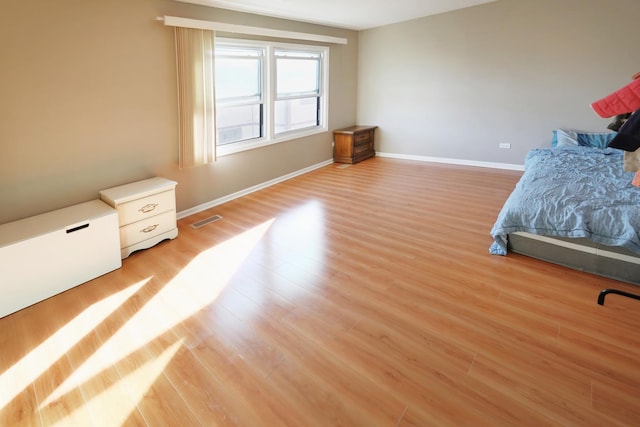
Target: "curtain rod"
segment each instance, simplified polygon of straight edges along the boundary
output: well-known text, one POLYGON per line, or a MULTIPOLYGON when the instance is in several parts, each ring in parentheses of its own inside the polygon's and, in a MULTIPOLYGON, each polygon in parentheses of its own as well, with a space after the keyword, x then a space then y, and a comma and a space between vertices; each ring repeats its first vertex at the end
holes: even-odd
POLYGON ((200 29, 204 29, 222 32, 235 33, 282 38, 329 43, 346 45, 349 41, 345 38, 342 38, 315 34, 296 32, 249 26, 192 19, 187 18, 167 16, 157 18, 158 21, 163 21, 166 26, 182 27, 200 29))

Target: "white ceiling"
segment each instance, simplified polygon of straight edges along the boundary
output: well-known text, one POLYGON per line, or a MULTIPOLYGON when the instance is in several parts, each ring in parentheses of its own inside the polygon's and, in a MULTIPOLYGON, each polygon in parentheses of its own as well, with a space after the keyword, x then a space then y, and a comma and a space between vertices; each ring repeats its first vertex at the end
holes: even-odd
POLYGON ((361 30, 413 19, 491 2, 497 0, 177 0, 183 2, 264 15, 357 30, 361 30))

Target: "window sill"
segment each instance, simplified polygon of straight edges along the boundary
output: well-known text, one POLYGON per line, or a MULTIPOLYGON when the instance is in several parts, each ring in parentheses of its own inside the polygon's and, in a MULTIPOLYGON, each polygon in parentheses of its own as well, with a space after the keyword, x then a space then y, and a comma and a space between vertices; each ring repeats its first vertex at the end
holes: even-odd
POLYGON ((241 152, 263 147, 284 142, 327 132, 328 129, 320 126, 304 130, 285 133, 271 140, 263 139, 259 139, 243 142, 232 143, 230 144, 217 147, 216 155, 220 157, 241 152))

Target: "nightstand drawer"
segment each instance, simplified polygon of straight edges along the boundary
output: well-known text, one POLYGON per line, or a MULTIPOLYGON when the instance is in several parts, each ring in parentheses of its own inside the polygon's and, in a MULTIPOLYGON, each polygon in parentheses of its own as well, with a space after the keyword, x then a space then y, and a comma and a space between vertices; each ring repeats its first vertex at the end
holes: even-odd
POLYGON ((121 227, 120 228, 120 235, 121 247, 124 248, 154 237, 161 234, 176 228, 176 213, 174 210, 150 217, 134 223, 121 227))
POLYGON ((164 212, 176 210, 175 199, 175 194, 172 188, 172 190, 155 194, 129 202, 118 205, 119 223, 122 225, 127 225, 164 212))

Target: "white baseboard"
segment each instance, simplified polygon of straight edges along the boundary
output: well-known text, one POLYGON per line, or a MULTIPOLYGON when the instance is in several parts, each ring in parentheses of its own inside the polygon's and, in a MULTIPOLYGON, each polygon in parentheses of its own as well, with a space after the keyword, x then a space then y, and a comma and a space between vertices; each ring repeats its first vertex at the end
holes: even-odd
MULTIPOLYGON (((177 218, 180 219, 203 211, 221 204, 249 194, 287 180, 333 163, 333 158, 328 160, 268 181, 222 197, 200 205, 181 211, 177 213, 177 218)), ((429 162, 482 167, 500 169, 523 171, 524 165, 484 162, 466 160, 433 157, 388 153, 376 152, 376 156, 381 157, 429 162)))
POLYGON ((203 211, 221 204, 249 194, 287 180, 333 163, 333 159, 327 160, 308 167, 265 182, 222 197, 200 205, 181 211, 177 213, 177 218, 180 219, 203 211))
POLYGON ((522 171, 524 170, 524 165, 516 164, 511 164, 491 162, 485 162, 469 160, 446 158, 411 155, 390 153, 376 152, 376 156, 399 159, 439 163, 459 165, 482 167, 489 168, 522 171))

